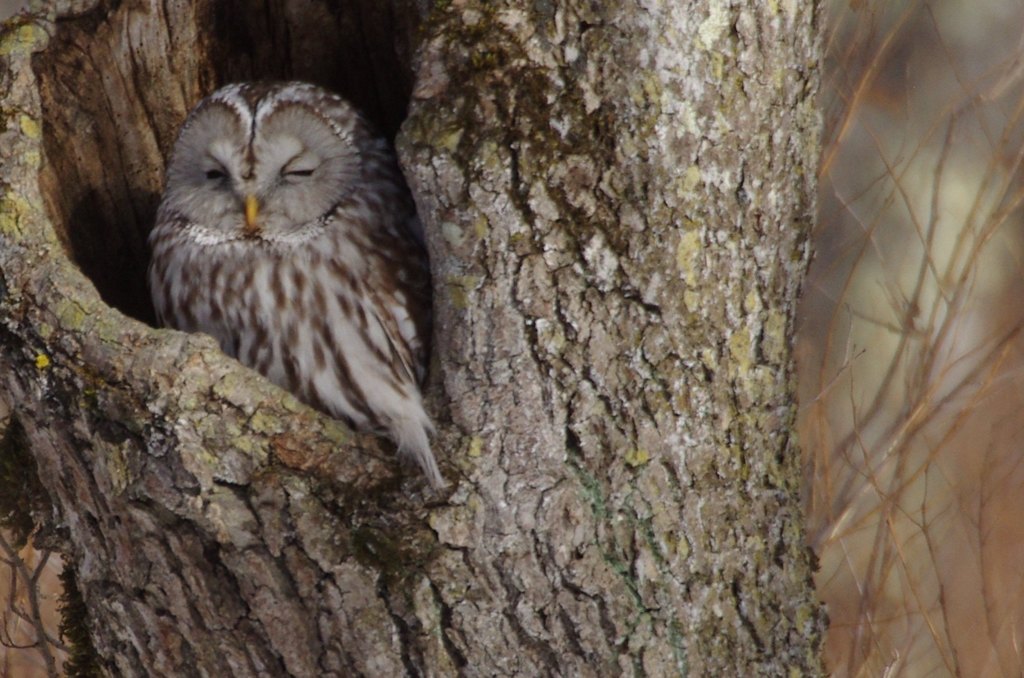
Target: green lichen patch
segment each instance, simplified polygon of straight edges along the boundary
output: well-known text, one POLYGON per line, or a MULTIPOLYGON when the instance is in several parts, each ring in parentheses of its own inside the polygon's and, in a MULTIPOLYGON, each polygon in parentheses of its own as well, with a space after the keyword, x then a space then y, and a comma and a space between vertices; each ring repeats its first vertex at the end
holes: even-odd
POLYGON ((650 453, 643 449, 634 448, 627 451, 624 458, 627 465, 633 468, 637 468, 646 464, 650 461, 650 453))
POLYGON ((21 225, 26 215, 31 209, 31 205, 23 198, 13 192, 8 192, 0 197, 0 234, 10 238, 17 238, 21 235, 23 230, 21 225))
POLYGON ((14 21, 3 26, 3 32, 0 36, 0 57, 6 57, 14 55, 28 55, 38 50, 45 45, 48 37, 44 29, 34 23, 26 23, 19 25, 14 21))
POLYGON ((27 115, 22 114, 19 119, 19 125, 23 134, 31 139, 36 140, 41 137, 41 127, 38 121, 27 115))
POLYGON ((749 332, 744 329, 740 329, 732 334, 728 341, 729 351, 733 361, 737 377, 744 378, 747 376, 752 364, 752 344, 749 332))
POLYGON ((468 309, 470 302, 470 292, 479 285, 479 279, 474 276, 450 276, 447 280, 447 286, 454 307, 461 310, 468 309))
POLYGON ((696 230, 689 230, 681 234, 676 250, 676 263, 682 273, 683 279, 688 286, 696 287, 699 279, 702 245, 701 234, 696 230))

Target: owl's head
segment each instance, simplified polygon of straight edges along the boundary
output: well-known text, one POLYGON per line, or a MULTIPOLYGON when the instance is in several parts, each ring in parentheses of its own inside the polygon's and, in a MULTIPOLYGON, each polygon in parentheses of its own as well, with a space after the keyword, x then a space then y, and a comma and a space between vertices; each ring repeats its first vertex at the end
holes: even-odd
POLYGON ((246 83, 226 86, 200 102, 185 122, 177 140, 167 171, 162 209, 166 209, 218 240, 285 240, 306 231, 350 193, 361 175, 361 144, 366 137, 360 115, 340 97, 305 83, 246 83))

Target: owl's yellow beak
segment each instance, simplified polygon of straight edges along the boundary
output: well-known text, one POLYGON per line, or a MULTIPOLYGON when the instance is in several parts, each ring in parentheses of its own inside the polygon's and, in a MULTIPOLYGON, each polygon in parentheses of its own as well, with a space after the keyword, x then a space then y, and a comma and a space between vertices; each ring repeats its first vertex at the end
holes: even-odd
POLYGON ((256 222, 259 210, 259 206, 258 199, 252 195, 246 195, 244 200, 245 222, 245 231, 249 234, 254 234, 259 230, 256 222))

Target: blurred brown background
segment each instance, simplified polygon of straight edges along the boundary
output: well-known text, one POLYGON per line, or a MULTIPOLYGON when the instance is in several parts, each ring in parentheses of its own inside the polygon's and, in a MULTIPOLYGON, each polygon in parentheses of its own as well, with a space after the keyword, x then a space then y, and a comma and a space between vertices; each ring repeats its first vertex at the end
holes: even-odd
POLYGON ((1024 639, 1024 474, 1021 415, 1024 403, 1021 217, 1024 91, 1024 7, 1019 3, 832 1, 823 97, 826 125, 815 261, 805 288, 798 345, 801 392, 801 438, 807 462, 810 534, 822 562, 817 584, 832 617, 826 661, 835 676, 1020 676, 1024 671, 1021 650, 1024 639))

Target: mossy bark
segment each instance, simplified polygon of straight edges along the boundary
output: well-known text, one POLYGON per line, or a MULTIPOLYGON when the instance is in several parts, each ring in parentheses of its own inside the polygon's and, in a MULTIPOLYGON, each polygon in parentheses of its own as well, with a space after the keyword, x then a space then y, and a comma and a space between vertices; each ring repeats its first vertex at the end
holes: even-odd
POLYGON ((716 3, 462 2, 416 3, 163 3, 138 1, 66 3, 67 18, 39 17, 8 26, 0 43, 0 393, 26 433, 78 569, 79 588, 92 614, 94 643, 110 671, 121 675, 395 675, 817 674, 824 620, 814 594, 801 514, 791 344, 795 302, 809 254, 819 127, 816 103, 818 44, 815 4, 784 2, 727 8, 716 3), (386 130, 395 130, 412 95, 397 145, 429 236, 437 317, 430 403, 441 426, 435 446, 454 488, 444 499, 425 494, 417 474, 398 468, 387 444, 345 430, 222 355, 209 338, 155 330, 109 306, 146 321, 144 238, 154 210, 163 162, 176 127, 199 96, 229 78, 300 77, 332 86, 356 101, 386 130), (360 61, 348 53, 357 37, 366 50, 360 61))

